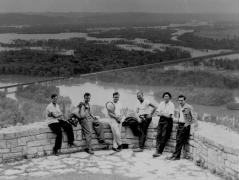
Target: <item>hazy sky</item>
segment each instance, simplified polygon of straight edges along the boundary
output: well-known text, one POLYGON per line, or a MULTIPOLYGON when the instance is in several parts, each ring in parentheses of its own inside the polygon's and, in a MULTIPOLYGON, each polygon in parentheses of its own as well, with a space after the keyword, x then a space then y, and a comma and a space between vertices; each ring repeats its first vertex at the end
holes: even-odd
POLYGON ((67 12, 71 11, 82 12, 134 12, 138 11, 143 12, 176 12, 199 13, 209 12, 214 13, 220 12, 227 13, 238 13, 239 9, 239 0, 0 0, 0 12, 43 12, 47 11, 60 12, 67 12))

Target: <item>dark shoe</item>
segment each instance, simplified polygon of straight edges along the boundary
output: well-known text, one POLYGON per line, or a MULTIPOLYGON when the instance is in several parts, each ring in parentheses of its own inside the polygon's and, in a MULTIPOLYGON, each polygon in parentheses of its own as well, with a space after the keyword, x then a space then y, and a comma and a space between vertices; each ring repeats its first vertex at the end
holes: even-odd
POLYGON ((165 159, 170 160, 177 160, 181 159, 174 156, 170 156, 172 157, 168 157, 165 159))
POLYGON ((77 144, 71 143, 69 144, 68 144, 70 148, 74 148, 79 146, 75 145, 77 144))
POLYGON ((143 149, 141 148, 137 148, 132 151, 134 152, 143 152, 143 149))
POLYGON ((60 155, 58 154, 60 154, 58 150, 54 150, 53 148, 53 155, 58 156, 60 155))
POLYGON ((91 155, 94 155, 94 151, 91 149, 86 149, 86 152, 91 155))
POLYGON ((117 152, 121 151, 118 149, 113 147, 112 150, 117 152))
POLYGON ((122 145, 119 145, 117 149, 120 151, 122 150, 122 145))
POLYGON ((163 154, 155 152, 152 156, 155 157, 159 157, 163 154))

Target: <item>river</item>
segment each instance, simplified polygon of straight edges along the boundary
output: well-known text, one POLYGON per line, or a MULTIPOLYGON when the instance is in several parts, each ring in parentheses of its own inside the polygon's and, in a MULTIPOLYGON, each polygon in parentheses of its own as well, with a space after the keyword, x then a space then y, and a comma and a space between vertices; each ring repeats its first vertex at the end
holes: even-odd
MULTIPOLYGON (((149 100, 153 103, 157 105, 159 103, 160 97, 155 98, 154 94, 160 90, 172 92, 175 87, 155 86, 129 85, 117 83, 108 83, 96 81, 87 81, 83 80, 78 83, 70 84, 70 83, 59 85, 60 93, 62 96, 66 96, 70 97, 73 105, 77 105, 81 101, 83 100, 83 96, 86 91, 92 94, 91 104, 99 105, 104 106, 104 103, 112 99, 112 93, 116 91, 120 92, 120 99, 122 104, 126 107, 133 109, 135 108, 137 102, 136 93, 141 90, 145 93, 145 98, 149 100)), ((239 111, 232 110, 228 110, 225 106, 208 106, 192 104, 194 105, 196 111, 200 114, 206 113, 216 115, 222 116, 227 115, 232 115, 239 116, 239 111)), ((0 82, 0 86, 9 85, 15 83, 5 82, 0 82)), ((175 104, 177 105, 176 99, 176 95, 173 93, 173 99, 175 104)), ((10 94, 7 96, 16 99, 14 94, 10 94)))

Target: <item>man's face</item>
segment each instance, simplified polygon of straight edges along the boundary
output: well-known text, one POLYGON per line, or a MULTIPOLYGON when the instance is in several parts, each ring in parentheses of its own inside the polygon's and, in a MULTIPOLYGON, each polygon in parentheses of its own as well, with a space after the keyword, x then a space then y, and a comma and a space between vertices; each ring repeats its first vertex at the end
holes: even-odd
POLYGON ((170 98, 168 94, 165 94, 163 98, 165 102, 169 102, 170 98))
POLYGON ((183 106, 185 103, 185 101, 183 97, 181 98, 179 98, 178 101, 181 106, 183 106))
POLYGON ((137 99, 141 102, 144 100, 143 95, 142 93, 138 93, 137 95, 137 99))
POLYGON ((58 97, 59 96, 56 96, 52 98, 52 103, 55 104, 57 103, 58 97))
POLYGON ((117 94, 118 95, 114 95, 113 98, 114 103, 117 103, 119 100, 119 95, 117 94))
POLYGON ((85 96, 84 98, 86 103, 89 103, 90 101, 91 96, 85 96))

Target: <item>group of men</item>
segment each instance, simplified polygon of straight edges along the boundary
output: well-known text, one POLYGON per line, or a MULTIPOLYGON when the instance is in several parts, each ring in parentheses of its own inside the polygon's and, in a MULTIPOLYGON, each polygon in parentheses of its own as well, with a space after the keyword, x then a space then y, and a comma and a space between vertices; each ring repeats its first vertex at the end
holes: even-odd
MULTIPOLYGON (((175 152, 167 159, 176 160, 180 159, 181 151, 183 147, 187 142, 190 135, 190 128, 192 124, 196 124, 196 114, 193 109, 192 106, 186 103, 186 98, 183 94, 178 97, 179 107, 179 112, 175 114, 175 106, 171 100, 172 96, 168 91, 162 94, 163 101, 157 106, 145 99, 142 92, 137 92, 137 97, 138 101, 134 117, 125 117, 123 111, 123 107, 119 100, 120 96, 119 92, 114 92, 112 101, 113 107, 112 109, 107 108, 108 123, 111 128, 113 136, 113 145, 112 150, 119 152, 122 150, 121 129, 123 121, 127 125, 127 120, 131 119, 128 123, 133 132, 137 131, 137 135, 139 138, 139 144, 138 148, 132 150, 135 152, 141 152, 144 150, 147 133, 148 128, 152 120, 152 116, 155 115, 159 117, 156 140, 156 150, 152 157, 157 157, 161 156, 168 141, 171 135, 174 119, 178 123, 177 130, 175 152)), ((84 101, 79 104, 77 109, 77 113, 74 113, 82 127, 82 132, 86 140, 86 152, 90 154, 94 154, 91 144, 92 134, 92 129, 94 129, 98 138, 99 143, 106 145, 110 145, 105 140, 103 126, 98 117, 94 116, 91 111, 89 102, 91 97, 90 93, 84 93, 84 101)), ((53 154, 58 155, 62 142, 62 129, 65 131, 68 138, 68 143, 70 147, 75 146, 74 141, 74 137, 72 125, 65 120, 57 102, 57 95, 53 94, 51 97, 51 103, 46 107, 47 118, 49 122, 49 127, 56 135, 55 145, 53 148, 53 154)))

